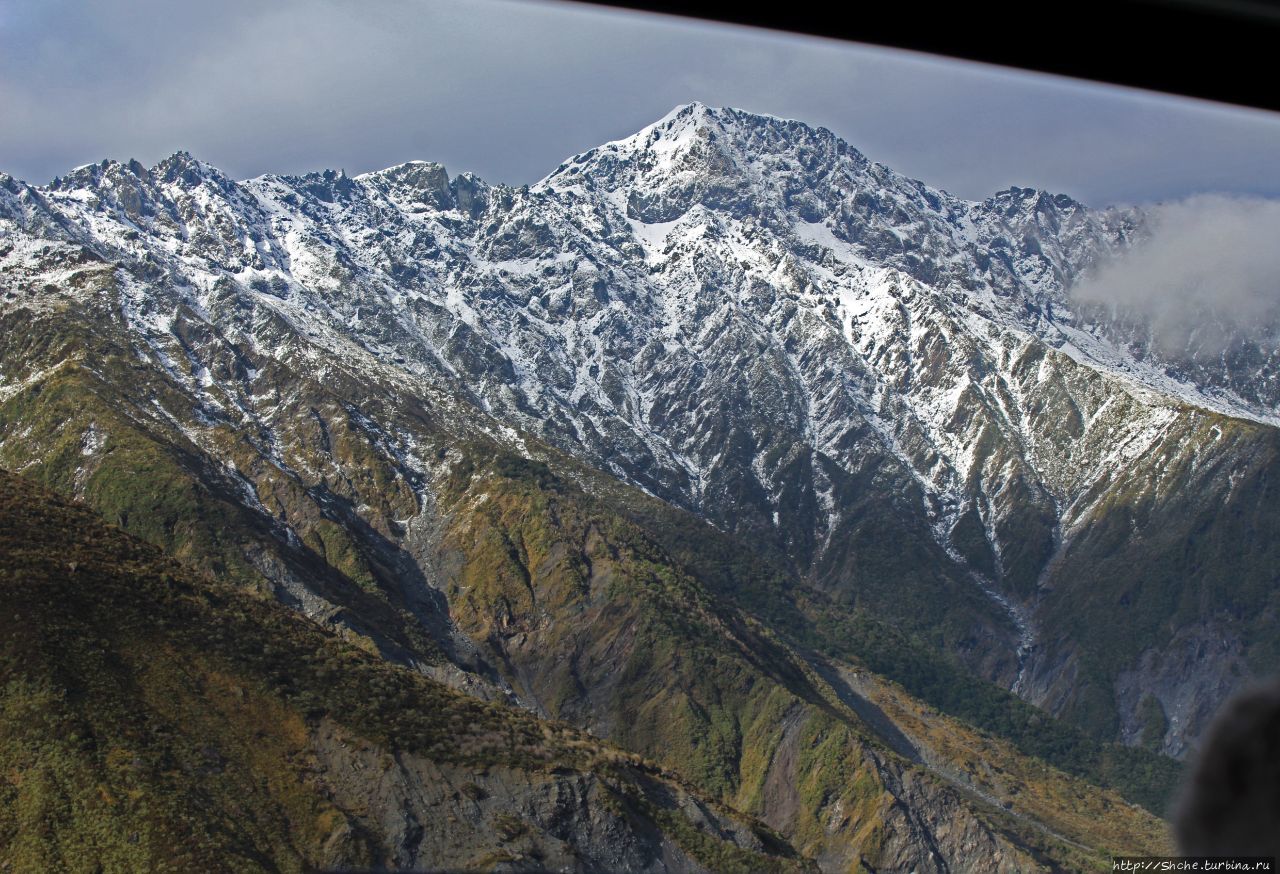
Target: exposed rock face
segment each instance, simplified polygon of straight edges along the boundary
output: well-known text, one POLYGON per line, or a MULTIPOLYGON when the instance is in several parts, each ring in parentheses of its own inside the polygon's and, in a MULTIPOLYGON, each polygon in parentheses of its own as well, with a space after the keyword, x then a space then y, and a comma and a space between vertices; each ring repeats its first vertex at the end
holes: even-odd
MULTIPOLYGON (((343 809, 358 811, 353 823, 340 826, 325 844, 331 856, 325 863, 336 868, 353 863, 343 852, 355 829, 379 836, 384 846, 385 862, 392 870, 439 870, 572 871, 703 872, 709 869, 650 823, 642 827, 638 810, 628 815, 624 797, 594 774, 535 774, 501 767, 480 770, 438 763, 373 747, 326 726, 315 736, 313 748, 335 800, 343 809)), ((720 814, 688 794, 654 782, 645 787, 656 802, 697 820, 725 840, 763 854, 763 842, 747 825, 720 814)))
POLYGON ((1182 628, 1167 647, 1144 651, 1135 668, 1117 676, 1116 691, 1120 712, 1122 740, 1132 745, 1151 743, 1153 738, 1159 738, 1159 748, 1175 756, 1183 756, 1207 730, 1217 711, 1216 703, 1227 699, 1249 669, 1243 658, 1243 646, 1239 636, 1228 630, 1230 623, 1223 622, 1182 628))

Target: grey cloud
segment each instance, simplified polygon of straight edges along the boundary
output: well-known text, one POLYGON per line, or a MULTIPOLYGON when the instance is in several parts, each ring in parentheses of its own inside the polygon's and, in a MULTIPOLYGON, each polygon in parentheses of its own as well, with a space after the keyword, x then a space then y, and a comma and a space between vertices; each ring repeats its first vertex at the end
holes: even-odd
POLYGON ((1280 123, 1276 117, 856 45, 569 4, 506 0, 223 0, 215 4, 177 4, 163 0, 11 0, 0 31, 0 168, 38 183, 89 160, 136 157, 148 163, 183 148, 237 176, 343 167, 354 173, 421 157, 514 185, 534 181, 570 155, 632 132, 690 99, 790 117, 826 126, 875 159, 964 197, 980 198, 1015 183, 1064 191, 1091 204, 1151 200, 1214 190, 1280 195, 1280 123))
POLYGON ((1269 338, 1280 312, 1280 200, 1207 195, 1151 208, 1148 236, 1121 255, 1105 263, 1071 291, 1078 300, 1138 315, 1153 324, 1155 339, 1171 350, 1182 349, 1193 339, 1203 352, 1220 351, 1226 337, 1236 331, 1257 340, 1269 338))

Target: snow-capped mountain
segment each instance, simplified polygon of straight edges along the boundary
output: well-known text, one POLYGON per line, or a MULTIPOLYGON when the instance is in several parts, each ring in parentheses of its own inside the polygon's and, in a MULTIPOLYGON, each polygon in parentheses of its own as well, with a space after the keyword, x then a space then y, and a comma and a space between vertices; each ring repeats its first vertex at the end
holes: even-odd
MULTIPOLYGON (((116 325, 139 362, 161 374, 174 393, 137 404, 224 470, 231 490, 287 543, 299 535, 271 481, 321 482, 350 498, 349 519, 399 539, 427 497, 422 485, 438 462, 425 451, 416 407, 425 398, 452 423, 537 456, 532 437, 736 535, 840 604, 886 617, 1030 700, 1102 734, 1181 755, 1198 738, 1217 703, 1250 674, 1280 664, 1265 625, 1277 595, 1261 544, 1230 539, 1277 521, 1266 475, 1275 464, 1277 410, 1267 359, 1250 374, 1161 358, 1101 310, 1075 304, 1069 288, 1099 260, 1122 252, 1148 231, 1140 209, 1092 210, 1066 196, 1015 187, 977 203, 958 199, 872 161, 828 131, 785 120, 691 103, 632 136, 571 158, 536 185, 513 190, 418 161, 355 177, 331 172, 236 181, 182 152, 152 167, 103 161, 36 188, 0 175, 0 274, 4 312, 37 322, 81 310, 116 325), (314 435, 287 372, 325 385, 376 385, 377 403, 350 396, 341 416, 396 472, 375 499, 354 473, 360 460, 335 458, 324 422, 314 435)), ((17 399, 65 363, 65 351, 12 340, 0 363, 0 400, 17 399)), ((0 457, 14 467, 39 463, 27 417, 13 412, 0 430, 0 457)), ((87 466, 97 451, 91 425, 75 438, 87 466)), ((328 604, 323 595, 295 581, 292 597, 328 604)))

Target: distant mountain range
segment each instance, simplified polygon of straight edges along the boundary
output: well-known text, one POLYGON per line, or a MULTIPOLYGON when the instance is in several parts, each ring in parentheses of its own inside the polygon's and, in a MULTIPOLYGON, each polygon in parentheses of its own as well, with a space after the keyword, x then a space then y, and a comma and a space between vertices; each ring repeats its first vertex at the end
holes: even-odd
MULTIPOLYGON (((515 190, 419 161, 356 177, 334 172, 235 181, 183 152, 152 167, 103 161, 36 188, 0 174, 0 459, 15 499, 74 521, 49 488, 177 561, 214 606, 146 632, 175 666, 195 657, 182 622, 212 622, 239 597, 268 612, 226 633, 261 641, 261 624, 287 621, 250 593, 264 593, 306 615, 305 646, 363 648, 392 681, 368 692, 382 714, 417 706, 405 683, 453 701, 565 740, 530 766, 545 776, 475 780, 477 798, 428 801, 462 778, 431 756, 443 723, 399 733, 349 716, 316 673, 264 694, 303 725, 291 743, 326 762, 289 778, 341 810, 303 838, 293 825, 235 835, 244 857, 320 865, 606 869, 1019 870, 1102 866, 1109 854, 1161 849, 1161 824, 1184 758, 1228 694, 1280 665, 1276 627, 1280 466, 1275 350, 1240 332, 1213 349, 1169 350, 1139 314, 1072 299, 1072 284, 1152 233, 1141 209, 1092 210, 1064 196, 1016 187, 978 203, 959 200, 871 161, 825 129, 691 103, 631 137, 571 158, 536 185, 515 190), (417 755, 416 783, 324 795, 335 730, 376 746, 364 768, 417 755), (627 756, 639 763, 605 777, 582 756, 627 756), (439 814, 472 824, 457 843, 426 821, 439 814)), ((115 787, 102 755, 80 751, 78 779, 115 787)), ((0 854, 40 843, 16 820, 0 823, 0 854)), ((102 689, 38 705, 82 720, 102 689)), ((143 712, 156 704, 147 685, 109 691, 143 712)), ((271 785, 253 803, 294 812, 271 785)), ((236 714, 220 711, 216 731, 245 731, 236 714)), ((148 859, 142 842, 118 847, 122 859, 148 859)), ((104 527, 94 540, 137 543, 104 527)), ((67 634, 51 610, 47 634, 67 634)))

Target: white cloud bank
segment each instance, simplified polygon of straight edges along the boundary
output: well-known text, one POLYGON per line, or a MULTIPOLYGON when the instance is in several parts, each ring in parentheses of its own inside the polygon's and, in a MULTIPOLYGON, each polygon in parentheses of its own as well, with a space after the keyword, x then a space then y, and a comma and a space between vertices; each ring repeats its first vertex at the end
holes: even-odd
POLYGON ((1280 312, 1280 200, 1214 195, 1203 195, 1147 209, 1149 236, 1120 255, 1104 263, 1071 290, 1078 301, 1108 306, 1150 322, 1156 341, 1170 350, 1193 344, 1202 354, 1225 341, 1227 334, 1241 332, 1255 340, 1274 340, 1273 332, 1280 312))

